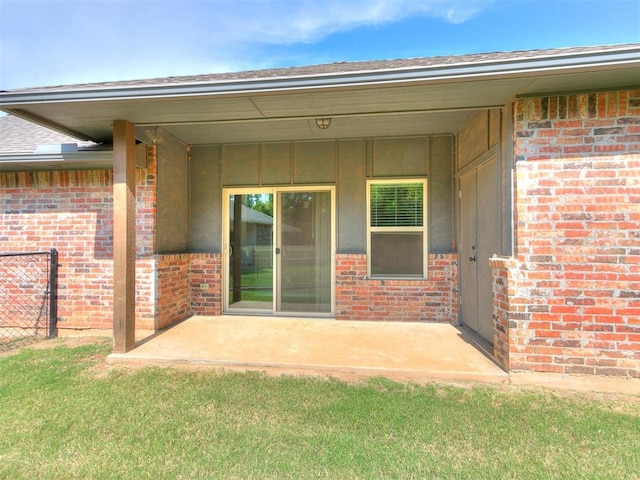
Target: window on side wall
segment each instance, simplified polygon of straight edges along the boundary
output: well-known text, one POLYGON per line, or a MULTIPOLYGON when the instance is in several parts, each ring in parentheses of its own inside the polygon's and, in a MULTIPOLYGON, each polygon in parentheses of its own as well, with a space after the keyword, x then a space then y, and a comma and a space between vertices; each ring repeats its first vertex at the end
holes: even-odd
POLYGON ((367 182, 368 228, 368 275, 373 278, 425 278, 427 273, 426 264, 427 239, 426 220, 426 180, 405 180, 376 180, 367 182))

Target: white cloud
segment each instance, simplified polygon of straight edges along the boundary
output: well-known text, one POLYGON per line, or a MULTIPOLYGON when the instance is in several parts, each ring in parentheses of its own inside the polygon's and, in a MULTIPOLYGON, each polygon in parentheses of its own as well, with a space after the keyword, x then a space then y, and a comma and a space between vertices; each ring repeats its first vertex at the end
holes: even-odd
POLYGON ((287 46, 318 43, 335 33, 345 32, 364 26, 380 26, 413 16, 437 18, 452 24, 464 23, 496 0, 185 0, 180 2, 172 0, 0 0, 0 89, 45 85, 115 80, 269 67, 269 60, 260 56, 268 46, 287 46))
POLYGON ((420 15, 438 18, 450 23, 459 24, 473 17, 493 2, 486 0, 329 0, 322 1, 295 0, 256 0, 247 2, 216 2, 221 7, 215 14, 221 21, 220 30, 215 33, 216 38, 221 42, 247 41, 277 44, 305 43, 314 42, 334 33, 369 25, 379 25, 396 21, 415 15, 420 15))

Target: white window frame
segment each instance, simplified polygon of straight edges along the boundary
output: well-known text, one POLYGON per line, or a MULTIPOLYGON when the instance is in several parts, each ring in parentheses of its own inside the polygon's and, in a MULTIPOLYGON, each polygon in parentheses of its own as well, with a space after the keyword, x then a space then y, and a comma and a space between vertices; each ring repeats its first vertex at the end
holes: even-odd
POLYGON ((371 179, 366 181, 367 241, 367 274, 368 278, 377 279, 394 279, 411 280, 424 279, 428 278, 428 238, 427 197, 427 178, 396 178, 394 179, 371 179), (391 185, 393 184, 422 184, 423 192, 423 225, 414 227, 371 227, 371 185, 391 185), (422 275, 395 275, 391 276, 373 275, 371 269, 372 252, 371 247, 371 240, 372 234, 377 232, 398 233, 420 232, 423 236, 423 256, 422 275))

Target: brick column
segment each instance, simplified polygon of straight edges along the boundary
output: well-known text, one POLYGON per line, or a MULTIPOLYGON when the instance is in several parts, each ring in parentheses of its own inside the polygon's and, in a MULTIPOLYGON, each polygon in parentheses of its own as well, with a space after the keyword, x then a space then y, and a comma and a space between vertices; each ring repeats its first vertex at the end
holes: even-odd
POLYGON ((519 291, 518 296, 527 299, 524 311, 530 316, 523 325, 522 350, 517 362, 519 367, 539 371, 640 377, 640 90, 617 91, 518 99, 514 109, 515 120, 514 137, 516 166, 516 239, 519 291))

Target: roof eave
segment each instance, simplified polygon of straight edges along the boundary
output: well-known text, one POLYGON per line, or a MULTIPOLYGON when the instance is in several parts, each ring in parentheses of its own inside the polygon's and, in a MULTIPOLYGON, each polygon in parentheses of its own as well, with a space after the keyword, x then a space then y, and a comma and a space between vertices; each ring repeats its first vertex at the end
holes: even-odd
POLYGON ((0 110, 11 112, 20 106, 39 103, 79 102, 195 96, 238 95, 335 88, 342 88, 417 83, 461 82, 567 72, 597 71, 602 69, 640 66, 640 45, 621 49, 559 55, 447 65, 426 66, 407 68, 269 78, 245 79, 189 84, 153 85, 143 86, 112 86, 99 88, 46 91, 18 91, 0 92, 0 110))
POLYGON ((103 151, 95 152, 81 151, 70 153, 58 153, 38 154, 30 153, 8 154, 0 154, 0 172, 20 170, 42 170, 97 169, 112 168, 113 155, 111 151, 103 151))

